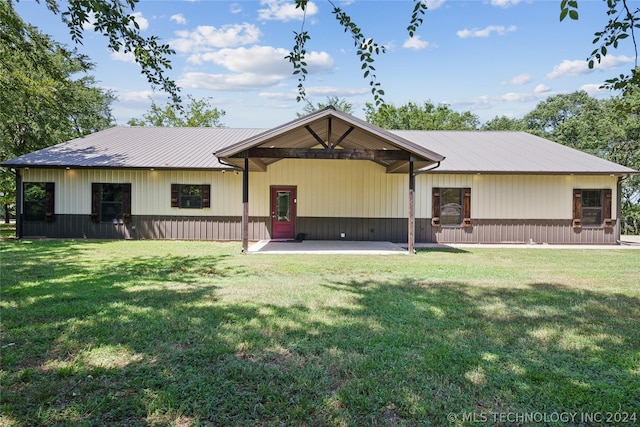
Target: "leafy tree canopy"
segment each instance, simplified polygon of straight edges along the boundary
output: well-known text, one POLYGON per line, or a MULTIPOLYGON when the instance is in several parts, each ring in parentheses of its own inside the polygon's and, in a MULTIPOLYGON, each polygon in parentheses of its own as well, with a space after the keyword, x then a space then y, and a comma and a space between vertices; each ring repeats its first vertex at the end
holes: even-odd
POLYGON ((392 104, 387 104, 376 107, 372 103, 367 103, 365 108, 366 120, 371 123, 386 129, 405 130, 474 130, 478 128, 479 124, 479 120, 477 116, 470 112, 466 112, 460 113, 453 110, 447 105, 441 104, 436 106, 430 102, 425 102, 422 106, 412 102, 399 107, 392 104))
POLYGON ((9 3, 0 1, 0 106, 0 156, 4 159, 20 155, 109 127, 113 125, 110 106, 114 98, 111 92, 98 88, 93 77, 88 74, 93 68, 87 57, 68 50, 19 18, 9 3))
POLYGON ((45 3, 47 8, 55 14, 60 16, 63 21, 68 27, 73 41, 81 44, 84 36, 84 27, 92 27, 95 32, 100 33, 107 38, 109 49, 115 52, 132 53, 148 81, 154 88, 158 87, 170 95, 174 102, 180 103, 179 89, 173 80, 167 76, 167 70, 171 69, 170 55, 176 52, 167 44, 162 44, 157 36, 143 37, 133 14, 138 0, 119 0, 115 1, 101 0, 71 0, 67 1, 51 0, 35 0, 45 3))
POLYGON ((298 118, 312 113, 315 111, 323 109, 330 106, 334 107, 337 110, 342 111, 346 113, 351 114, 353 110, 353 105, 346 100, 346 99, 335 96, 330 96, 326 98, 326 102, 319 102, 315 104, 308 100, 305 100, 305 105, 302 112, 297 114, 298 118))
MULTIPOLYGON (((0 160, 5 160, 113 126, 111 107, 114 97, 111 92, 98 88, 93 77, 88 74, 93 67, 88 58, 69 50, 21 20, 9 2, 0 1, 0 160)), ((0 182, 0 193, 6 194, 0 203, 9 204, 15 198, 14 180, 5 176, 0 182)))
POLYGON ((158 106, 153 100, 149 111, 140 119, 131 118, 127 123, 131 126, 147 126, 170 127, 223 127, 221 119, 226 113, 225 111, 211 106, 209 102, 211 98, 196 99, 191 96, 187 96, 188 102, 187 106, 181 104, 169 103, 163 107, 158 106))

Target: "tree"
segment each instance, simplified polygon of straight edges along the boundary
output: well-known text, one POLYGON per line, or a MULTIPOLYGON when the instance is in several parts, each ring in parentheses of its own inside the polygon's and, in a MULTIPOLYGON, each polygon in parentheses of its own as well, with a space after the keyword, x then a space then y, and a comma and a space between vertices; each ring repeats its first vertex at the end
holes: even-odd
POLYGON ((382 105, 376 108, 371 103, 367 103, 365 108, 366 120, 371 123, 386 129, 405 130, 476 130, 479 124, 479 120, 477 116, 469 112, 460 113, 450 109, 448 105, 441 104, 436 107, 430 102, 426 102, 421 106, 415 103, 411 102, 400 107, 396 107, 392 104, 388 104, 382 105))
MULTIPOLYGON (((592 113, 598 108, 598 102, 584 91, 578 91, 568 94, 561 94, 552 96, 541 102, 530 112, 523 117, 524 127, 531 133, 544 137, 558 140, 564 129, 563 126, 570 122, 570 119, 592 113)), ((569 138, 563 140, 563 143, 570 145, 577 149, 579 144, 569 138)))
MULTIPOLYGON (((634 67, 629 74, 622 74, 606 81, 605 87, 612 89, 621 89, 626 91, 627 87, 640 86, 640 75, 638 71, 638 50, 635 29, 639 28, 640 8, 630 6, 631 0, 605 0, 608 8, 606 13, 609 19, 603 30, 595 32, 592 44, 597 45, 588 58, 589 68, 594 68, 595 64, 600 62, 608 54, 609 48, 618 48, 619 44, 630 37, 635 53, 635 60, 634 67)), ((561 9, 560 20, 562 21, 568 16, 573 20, 579 20, 578 5, 578 0, 561 0, 561 9)))
POLYGON ((306 99, 302 113, 297 113, 298 118, 311 113, 315 111, 323 109, 329 106, 333 107, 337 110, 342 111, 349 114, 352 113, 353 105, 343 98, 341 99, 336 96, 328 96, 325 103, 319 102, 315 105, 310 101, 306 99))
POLYGON ((141 35, 139 25, 135 19, 134 13, 135 7, 139 0, 120 0, 116 1, 102 0, 74 0, 62 3, 58 0, 43 0, 50 11, 59 16, 68 27, 73 41, 77 43, 82 43, 85 27, 93 27, 94 31, 100 33, 108 39, 108 49, 117 52, 132 53, 148 81, 153 87, 157 86, 170 95, 174 102, 180 103, 179 89, 173 80, 166 75, 166 71, 172 68, 168 57, 176 52, 166 44, 162 44, 156 36, 146 38, 141 35), (63 3, 65 8, 61 9, 63 3))
MULTIPOLYGON (((72 52, 31 26, 23 22, 13 9, 10 3, 2 1, 0 5, 0 106, 0 159, 5 160, 103 129, 114 125, 110 107, 114 97, 111 92, 96 87, 95 79, 88 74, 93 68, 87 57, 72 52)), ((15 193, 13 186, 14 180, 5 178, 0 181, 0 192, 5 194, 3 201, 5 208, 11 201, 6 198, 9 193, 12 201, 15 193)))
POLYGON ((131 118, 127 123, 131 126, 147 126, 170 127, 220 127, 224 126, 220 120, 226 113, 225 111, 212 106, 208 103, 211 98, 196 99, 191 96, 188 96, 189 103, 185 106, 181 104, 169 103, 164 107, 159 107, 153 100, 149 111, 140 119, 131 118))
POLYGON ((509 118, 505 116, 497 116, 492 119, 488 121, 481 126, 481 130, 486 131, 520 131, 524 130, 524 124, 522 120, 514 118, 509 118))

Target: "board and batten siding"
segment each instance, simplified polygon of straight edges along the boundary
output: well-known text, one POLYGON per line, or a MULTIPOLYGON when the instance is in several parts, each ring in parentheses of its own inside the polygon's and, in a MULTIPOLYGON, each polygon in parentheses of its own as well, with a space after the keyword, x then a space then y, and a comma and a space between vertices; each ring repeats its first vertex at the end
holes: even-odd
POLYGON ((384 167, 370 161, 344 160, 295 160, 285 159, 270 165, 267 172, 250 173, 249 206, 249 214, 261 216, 270 215, 270 186, 297 186, 297 217, 379 218, 406 218, 408 198, 408 176, 404 174, 386 174, 384 167))
MULTIPOLYGON (((543 220, 572 219, 573 189, 612 189, 612 205, 617 207, 617 178, 606 175, 593 176, 581 175, 534 175, 446 174, 429 173, 417 176, 416 185, 420 206, 417 210, 417 217, 431 218, 431 187, 468 187, 472 189, 471 204, 471 217, 477 219, 498 220, 530 219, 543 220)), ((615 208, 612 219, 617 219, 615 208)))
POLYGON ((24 182, 56 182, 55 209, 57 214, 91 215, 91 183, 132 183, 132 215, 163 216, 190 216, 194 217, 209 216, 237 216, 241 213, 242 193, 242 176, 233 172, 209 171, 140 170, 104 169, 29 169, 22 172, 24 182), (211 184, 211 208, 197 209, 171 208, 171 184, 211 184))
MULTIPOLYGON (((96 169, 44 169, 34 168, 22 170, 23 182, 55 182, 55 210, 57 224, 29 225, 25 235, 61 237, 157 238, 172 239, 235 240, 240 239, 240 220, 242 208, 242 174, 230 171, 96 169), (104 231, 109 225, 89 225, 91 210, 91 187, 92 183, 132 183, 132 223, 115 230, 104 231), (171 208, 171 185, 175 184, 211 184, 211 207, 203 209, 171 208), (55 235, 51 234, 52 227, 57 227, 55 235)), ((585 229, 578 233, 571 228, 573 189, 612 189, 613 219, 617 220, 617 178, 609 176, 557 175, 441 174, 434 171, 416 176, 416 241, 421 242, 470 242, 535 241, 555 243, 614 243, 618 228, 613 236, 597 229, 585 229), (431 191, 433 187, 471 188, 471 229, 431 227, 431 191)), ((407 241, 408 174, 387 174, 384 167, 372 162, 340 160, 299 160, 285 159, 270 165, 267 172, 250 172, 249 203, 250 239, 270 238, 270 187, 275 186, 295 186, 297 190, 297 231, 308 233, 310 239, 336 239, 345 231, 348 239, 407 241)))
MULTIPOLYGON (((372 162, 337 160, 282 160, 269 166, 268 172, 250 173, 249 214, 255 216, 270 216, 270 186, 288 185, 297 186, 297 216, 367 218, 406 218, 408 209, 408 178, 406 174, 385 174, 385 168, 372 162)), ((242 176, 232 171, 185 171, 100 169, 96 170, 70 169, 29 169, 22 172, 24 182, 56 182, 55 211, 60 214, 91 214, 91 183, 132 183, 132 215, 227 216, 240 216, 242 201, 242 176), (172 184, 211 184, 211 209, 185 209, 171 208, 170 189, 172 184)), ((560 175, 517 175, 445 174, 429 173, 416 176, 416 218, 431 218, 431 187, 468 187, 472 189, 471 206, 472 218, 483 219, 572 219, 572 192, 574 188, 613 190, 613 206, 617 206, 617 178, 608 176, 560 175)), ((615 208, 612 213, 617 220, 615 208)))

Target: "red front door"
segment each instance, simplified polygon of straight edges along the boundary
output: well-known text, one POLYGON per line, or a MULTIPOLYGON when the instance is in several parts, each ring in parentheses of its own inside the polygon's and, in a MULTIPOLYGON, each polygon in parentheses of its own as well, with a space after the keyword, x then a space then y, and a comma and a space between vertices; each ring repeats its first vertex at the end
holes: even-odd
POLYGON ((271 195, 272 239, 293 239, 295 235, 295 217, 296 195, 296 187, 271 187, 271 195))

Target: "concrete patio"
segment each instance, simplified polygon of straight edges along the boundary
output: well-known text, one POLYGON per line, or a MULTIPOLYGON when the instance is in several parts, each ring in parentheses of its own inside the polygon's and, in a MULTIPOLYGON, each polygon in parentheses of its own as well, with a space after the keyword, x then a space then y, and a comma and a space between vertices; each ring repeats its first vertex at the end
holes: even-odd
MULTIPOLYGON (((275 240, 261 240, 249 246, 248 253, 253 254, 333 254, 356 255, 407 255, 407 243, 396 243, 381 241, 354 241, 332 240, 307 240, 301 241, 289 240, 285 241, 275 240)), ((533 244, 449 244, 418 243, 415 245, 416 249, 425 248, 441 249, 452 248, 502 248, 525 249, 600 249, 623 250, 633 249, 640 250, 640 236, 622 236, 620 245, 583 245, 533 244)))

